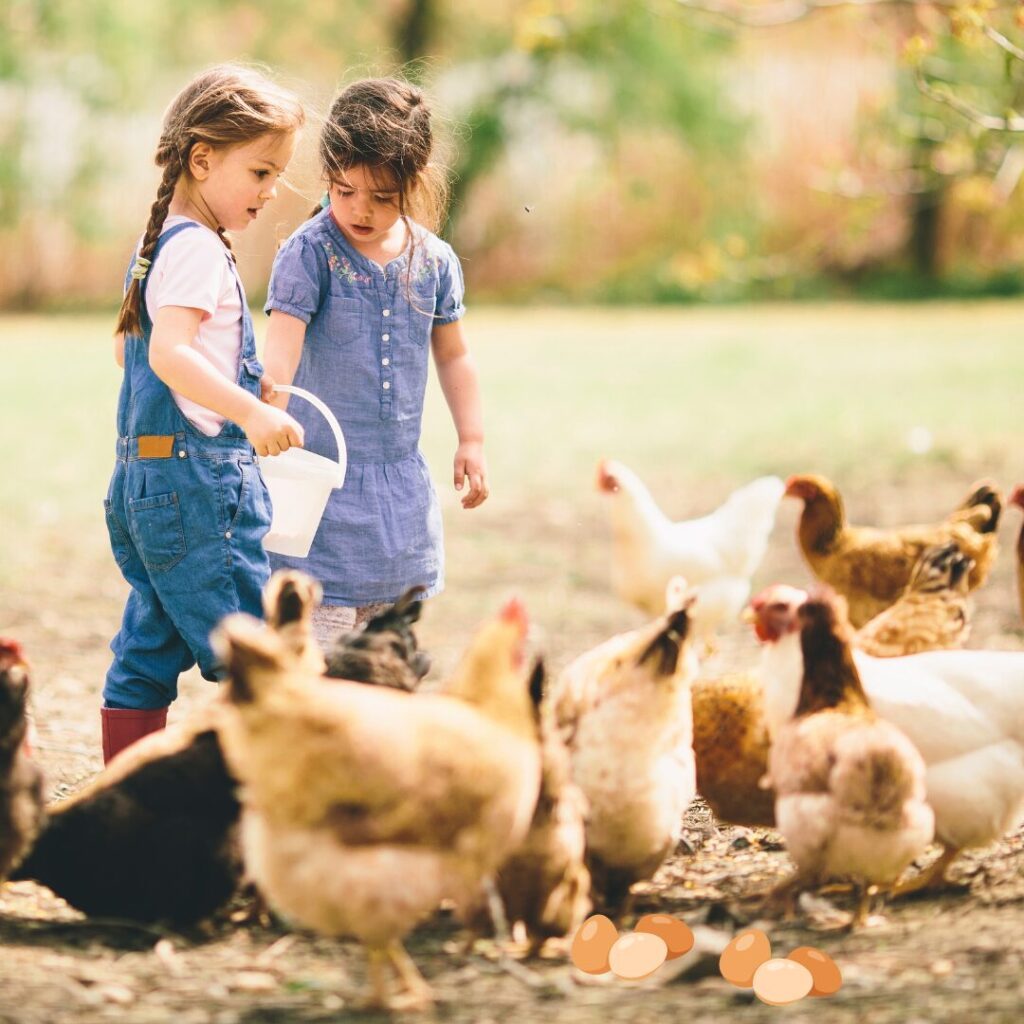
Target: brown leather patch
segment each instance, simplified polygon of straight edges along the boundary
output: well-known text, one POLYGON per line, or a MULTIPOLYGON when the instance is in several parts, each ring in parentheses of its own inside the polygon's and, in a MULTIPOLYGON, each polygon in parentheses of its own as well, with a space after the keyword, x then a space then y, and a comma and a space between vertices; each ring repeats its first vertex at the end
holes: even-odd
POLYGON ((174 435, 139 435, 138 440, 138 458, 143 459, 163 459, 171 457, 175 440, 174 435))

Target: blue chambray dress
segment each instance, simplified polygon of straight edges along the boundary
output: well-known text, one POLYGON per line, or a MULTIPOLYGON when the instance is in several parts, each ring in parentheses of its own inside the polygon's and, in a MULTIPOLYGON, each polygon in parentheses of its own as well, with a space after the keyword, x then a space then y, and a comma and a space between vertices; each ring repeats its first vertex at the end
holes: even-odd
MULTIPOLYGON (((353 248, 326 209, 301 225, 279 250, 273 268, 265 311, 280 310, 308 323, 300 364, 293 383, 317 395, 333 410, 345 434, 349 461, 344 487, 333 491, 307 559, 270 554, 272 568, 294 567, 310 573, 324 585, 324 604, 350 606, 394 601, 409 585, 422 584, 430 597, 443 589, 444 576, 442 523, 437 496, 419 446, 432 328, 462 318, 464 288, 460 262, 450 246, 426 229, 412 224, 415 241, 410 264, 409 250, 382 268, 353 248)), ((304 425, 306 448, 328 457, 336 457, 335 441, 325 420, 309 403, 293 397, 287 409, 304 425)))

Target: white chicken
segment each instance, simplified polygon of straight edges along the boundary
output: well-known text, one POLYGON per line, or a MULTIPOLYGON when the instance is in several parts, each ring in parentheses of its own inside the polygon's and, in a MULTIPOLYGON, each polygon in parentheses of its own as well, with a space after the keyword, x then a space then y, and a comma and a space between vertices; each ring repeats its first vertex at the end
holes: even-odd
POLYGON ((596 900, 610 913, 619 914, 628 907, 631 884, 650 878, 675 847, 682 829, 682 817, 696 790, 689 687, 697 667, 688 637, 694 597, 686 593, 668 612, 640 629, 616 636, 578 657, 562 671, 551 693, 552 712, 570 752, 573 777, 589 804, 586 826, 587 856, 596 900))
POLYGON ((610 507, 613 535, 612 580, 619 597, 650 614, 663 613, 666 585, 673 576, 683 575, 699 599, 694 609, 693 634, 708 643, 722 623, 736 619, 750 596, 750 580, 762 561, 785 485, 775 476, 760 477, 733 492, 720 507, 702 518, 673 522, 663 513, 638 475, 620 462, 605 459, 598 465, 597 488, 611 497, 610 507))
MULTIPOLYGON (((985 846, 1024 822, 1024 652, 972 651, 931 651, 902 657, 878 659, 855 650, 854 661, 866 692, 878 715, 902 729, 925 760, 927 797, 935 813, 935 839, 945 847, 942 856, 903 891, 942 885, 946 869, 962 849, 985 846)), ((803 668, 797 611, 808 595, 793 587, 777 586, 768 588, 752 602, 757 636, 765 643, 761 672, 765 688, 765 713, 769 732, 774 734, 792 717, 799 697, 803 668)))

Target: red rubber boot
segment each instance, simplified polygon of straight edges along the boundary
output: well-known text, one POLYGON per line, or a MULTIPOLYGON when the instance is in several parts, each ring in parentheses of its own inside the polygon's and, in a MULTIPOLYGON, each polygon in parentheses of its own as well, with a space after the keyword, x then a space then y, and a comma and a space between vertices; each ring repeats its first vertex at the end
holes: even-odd
POLYGON ((166 728, 167 708, 148 710, 120 709, 101 707, 102 741, 104 764, 108 764, 115 755, 138 740, 151 733, 166 728))

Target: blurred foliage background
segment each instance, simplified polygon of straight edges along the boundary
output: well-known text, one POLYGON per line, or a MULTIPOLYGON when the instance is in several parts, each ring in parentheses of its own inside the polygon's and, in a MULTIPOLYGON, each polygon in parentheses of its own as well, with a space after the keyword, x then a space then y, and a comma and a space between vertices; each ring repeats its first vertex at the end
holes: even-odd
MULTIPOLYGON (((317 112, 325 110, 335 89, 356 76, 400 72, 421 82, 433 98, 454 190, 447 232, 462 257, 474 301, 665 302, 785 297, 1014 293, 1019 290, 1024 211, 1019 181, 1024 169, 1024 33, 1020 0, 493 0, 484 6, 464 0, 163 0, 0 0, 0 306, 10 309, 112 306, 127 254, 144 221, 158 181, 151 159, 164 106, 195 71, 223 59, 265 62, 317 112)), ((260 298, 277 244, 297 225, 321 190, 314 159, 315 117, 289 175, 292 188, 236 245, 253 299, 260 298)))

